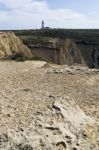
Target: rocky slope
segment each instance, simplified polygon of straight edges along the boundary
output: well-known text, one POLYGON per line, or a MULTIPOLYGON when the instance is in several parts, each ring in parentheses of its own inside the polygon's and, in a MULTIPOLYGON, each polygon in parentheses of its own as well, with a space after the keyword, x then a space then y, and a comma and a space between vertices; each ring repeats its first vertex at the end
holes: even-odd
POLYGON ((82 66, 74 66, 70 67, 65 65, 61 66, 47 64, 46 62, 34 61, 16 62, 10 61, 12 62, 1 61, 0 64, 0 150, 99 150, 99 108, 98 110, 99 103, 99 70, 93 68, 92 70, 82 66))
POLYGON ((14 36, 16 35, 12 32, 0 32, 0 58, 2 58, 10 56, 19 55, 24 57, 31 58, 32 56, 32 54, 30 50, 29 51, 29 47, 28 49, 17 36, 14 36))

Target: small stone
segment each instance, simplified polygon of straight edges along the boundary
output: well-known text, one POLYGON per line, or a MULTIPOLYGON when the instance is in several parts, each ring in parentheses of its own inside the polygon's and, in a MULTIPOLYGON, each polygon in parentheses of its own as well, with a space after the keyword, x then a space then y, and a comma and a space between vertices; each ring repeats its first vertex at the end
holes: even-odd
POLYGON ((17 146, 19 147, 19 150, 33 150, 33 147, 32 146, 27 144, 28 145, 21 145, 17 146))

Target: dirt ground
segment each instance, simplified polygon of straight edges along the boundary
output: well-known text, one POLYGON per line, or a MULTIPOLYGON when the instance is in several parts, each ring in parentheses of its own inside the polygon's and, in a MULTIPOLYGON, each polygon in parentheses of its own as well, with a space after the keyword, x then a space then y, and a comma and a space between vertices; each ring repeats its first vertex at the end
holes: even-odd
POLYGON ((54 65, 50 64, 46 64, 46 62, 36 61, 15 62, 13 61, 0 61, 0 134, 2 134, 9 131, 7 129, 11 129, 15 130, 20 127, 20 130, 23 130, 23 128, 27 128, 29 125, 31 121, 31 119, 35 119, 35 118, 39 112, 45 113, 54 101, 55 99, 59 99, 67 97, 69 97, 69 101, 73 101, 88 115, 92 117, 99 122, 99 70, 91 70, 85 67, 81 66, 74 67, 76 66, 69 67, 65 65, 63 66, 54 65))

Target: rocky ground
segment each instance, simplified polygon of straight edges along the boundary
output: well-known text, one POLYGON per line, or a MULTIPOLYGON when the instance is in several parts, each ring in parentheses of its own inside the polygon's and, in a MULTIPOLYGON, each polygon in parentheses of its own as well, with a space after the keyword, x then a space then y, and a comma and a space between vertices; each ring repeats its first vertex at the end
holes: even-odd
POLYGON ((69 67, 65 65, 63 66, 48 64, 46 62, 34 61, 17 62, 11 61, 0 61, 0 150, 99 150, 99 87, 99 70, 95 69, 91 70, 83 66, 73 66, 69 67))

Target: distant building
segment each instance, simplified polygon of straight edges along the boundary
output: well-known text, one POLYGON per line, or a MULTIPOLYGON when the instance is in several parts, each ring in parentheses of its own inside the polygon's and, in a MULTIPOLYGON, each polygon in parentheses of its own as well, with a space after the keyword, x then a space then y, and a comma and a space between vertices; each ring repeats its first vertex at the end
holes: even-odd
POLYGON ((50 27, 46 27, 43 29, 50 29, 50 27))

